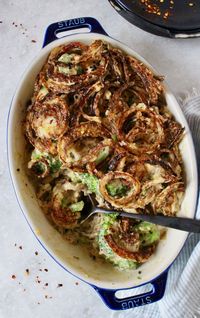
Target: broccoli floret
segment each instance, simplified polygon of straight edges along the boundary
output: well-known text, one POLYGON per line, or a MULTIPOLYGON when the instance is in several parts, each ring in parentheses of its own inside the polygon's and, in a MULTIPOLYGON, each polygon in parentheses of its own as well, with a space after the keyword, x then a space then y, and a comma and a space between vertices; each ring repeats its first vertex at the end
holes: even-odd
POLYGON ((137 224, 134 228, 140 235, 140 239, 142 246, 148 246, 156 242, 160 239, 160 232, 157 226, 154 224, 144 221, 140 222, 142 223, 137 224))
POLYGON ((79 175, 80 181, 87 186, 88 190, 93 193, 99 194, 99 182, 98 178, 93 175, 86 173, 82 173, 80 174, 79 175))
POLYGON ((49 165, 50 169, 50 171, 52 174, 55 173, 60 170, 60 169, 62 165, 61 161, 58 159, 50 159, 49 165))
POLYGON ((120 197, 124 196, 127 192, 128 191, 128 187, 121 182, 119 181, 121 180, 114 180, 112 181, 106 185, 106 188, 108 192, 108 194, 112 196, 112 197, 116 197, 116 196, 120 197))
POLYGON ((82 210, 84 206, 84 202, 83 201, 79 201, 79 202, 71 204, 69 207, 69 209, 73 212, 77 212, 82 211, 82 210))

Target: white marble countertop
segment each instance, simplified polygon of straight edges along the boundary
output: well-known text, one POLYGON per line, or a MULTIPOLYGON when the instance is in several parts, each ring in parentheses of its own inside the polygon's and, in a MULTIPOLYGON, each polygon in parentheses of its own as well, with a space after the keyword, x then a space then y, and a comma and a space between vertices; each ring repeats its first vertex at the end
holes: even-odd
POLYGON ((9 106, 16 86, 24 70, 40 49, 42 44, 45 30, 50 23, 80 16, 92 16, 98 19, 106 30, 111 36, 124 42, 143 56, 162 74, 166 75, 167 80, 173 92, 178 95, 183 94, 195 87, 200 87, 200 39, 174 40, 158 37, 147 33, 131 25, 120 16, 112 9, 107 0, 73 0, 42 1, 14 0, 0 0, 0 81, 1 85, 0 90, 1 115, 0 136, 0 214, 1 218, 0 225, 1 240, 0 245, 1 254, 0 267, 0 318, 37 317, 59 318, 90 317, 128 317, 131 313, 114 313, 105 306, 92 288, 76 279, 61 269, 47 254, 38 243, 29 228, 21 212, 15 197, 8 172, 6 150, 6 123, 9 106))

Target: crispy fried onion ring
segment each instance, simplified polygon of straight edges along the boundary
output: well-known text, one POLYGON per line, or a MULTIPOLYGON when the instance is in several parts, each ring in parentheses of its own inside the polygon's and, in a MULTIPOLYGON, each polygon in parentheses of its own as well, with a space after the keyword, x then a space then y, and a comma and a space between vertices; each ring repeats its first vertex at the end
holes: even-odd
POLYGON ((124 112, 119 119, 117 126, 118 126, 119 135, 123 145, 132 153, 135 154, 151 153, 159 148, 164 139, 164 131, 163 126, 162 117, 157 114, 152 108, 148 108, 143 104, 141 103, 136 106, 132 106, 129 110, 124 112))
POLYGON ((137 87, 137 91, 148 99, 148 103, 146 104, 156 104, 158 101, 159 96, 161 95, 163 91, 163 87, 161 83, 162 78, 156 78, 156 77, 150 69, 145 66, 142 62, 133 57, 129 56, 127 56, 127 60, 129 72, 129 81, 134 81, 137 87))
POLYGON ((127 154, 126 150, 117 145, 110 139, 105 139, 96 146, 91 152, 89 162, 86 167, 87 167, 88 172, 95 175, 100 178, 104 176, 106 172, 107 173, 111 171, 121 171, 124 165, 124 161, 126 160, 126 156, 127 154))
POLYGON ((131 230, 130 224, 130 220, 124 219, 122 218, 120 222, 115 222, 111 227, 108 234, 104 236, 104 238, 109 246, 113 251, 115 253, 119 256, 126 259, 130 259, 134 260, 139 263, 145 263, 155 250, 156 244, 154 244, 148 247, 142 246, 141 247, 141 242, 139 233, 133 230, 131 230))
POLYGON ((33 105, 31 105, 27 113, 25 127, 26 134, 31 144, 41 151, 45 151, 53 154, 57 154, 57 140, 67 131, 68 127, 68 109, 67 104, 64 98, 52 94, 48 94, 41 103, 38 99, 33 105))
POLYGON ((92 151, 92 149, 96 147, 100 141, 107 137, 107 139, 110 135, 106 128, 99 124, 94 122, 88 123, 83 123, 76 128, 71 131, 71 133, 66 135, 61 138, 58 144, 58 150, 60 158, 65 164, 65 165, 69 167, 76 166, 82 166, 86 164, 90 158, 92 151))
POLYGON ((163 190, 163 186, 168 183, 175 182, 178 180, 176 175, 174 175, 170 167, 166 163, 162 161, 157 158, 148 156, 142 156, 138 158, 137 157, 127 160, 124 166, 124 171, 126 171, 132 175, 138 178, 141 184, 141 190, 136 201, 129 204, 127 208, 135 207, 142 208, 156 200, 157 195, 163 190))
POLYGON ((179 123, 171 119, 172 120, 168 120, 165 124, 165 135, 166 135, 165 139, 164 144, 166 147, 167 148, 171 148, 179 143, 183 137, 184 129, 179 123))
POLYGON ((113 94, 115 94, 115 90, 119 87, 119 83, 112 83, 106 84, 101 81, 97 81, 97 82, 93 84, 88 88, 86 88, 83 92, 82 97, 79 102, 80 103, 75 104, 73 108, 73 112, 77 109, 76 119, 80 115, 85 119, 83 120, 94 121, 101 123, 102 121, 108 128, 110 125, 110 118, 108 118, 110 105, 110 101, 113 94))
POLYGON ((180 157, 179 151, 178 147, 175 147, 171 149, 160 149, 155 155, 156 160, 160 162, 162 166, 163 165, 164 165, 169 168, 168 169, 170 172, 170 169, 172 173, 179 178, 183 177, 182 176, 182 158, 178 158, 180 157))
POLYGON ((110 48, 109 51, 109 71, 105 79, 107 81, 111 82, 115 81, 124 82, 129 81, 129 74, 127 62, 125 56, 122 51, 116 48, 110 48))
POLYGON ((131 106, 142 102, 146 103, 146 100, 142 95, 137 92, 137 87, 136 87, 134 82, 130 82, 120 86, 117 90, 115 90, 110 99, 110 101, 108 111, 108 115, 111 122, 115 130, 120 117, 125 113, 124 112, 129 110, 131 106))
POLYGON ((82 194, 80 185, 75 185, 63 179, 59 181, 53 189, 53 192, 51 202, 51 216, 54 223, 58 226, 63 228, 70 229, 75 227, 78 225, 78 221, 82 213, 78 212, 74 212, 69 208, 71 204, 77 203, 80 199, 82 194))
POLYGON ((54 49, 51 53, 48 60, 45 76, 46 78, 46 84, 49 89, 55 92, 59 92, 65 93, 79 89, 84 87, 96 81, 105 74, 107 69, 108 59, 106 55, 107 49, 107 44, 103 43, 102 41, 96 40, 89 46, 82 44, 78 42, 74 42, 67 45, 61 46, 54 49))
MULTIPOLYGON (((123 258, 128 259, 132 259, 139 263, 143 263, 146 262, 153 253, 155 251, 156 245, 152 245, 148 247, 144 247, 140 250, 137 252, 132 252, 124 249, 118 245, 118 242, 116 242, 111 234, 109 234, 105 236, 105 239, 112 250, 118 255, 123 258)), ((130 237, 130 242, 131 240, 131 235, 130 237)), ((122 240, 124 239, 122 238, 121 238, 122 240)), ((134 239, 134 236, 133 237, 134 239)))
POLYGON ((105 199, 108 202, 113 206, 119 208, 124 208, 131 201, 133 201, 140 191, 140 184, 138 180, 128 173, 115 171, 117 172, 110 172, 103 177, 100 181, 100 191, 102 195, 105 199), (123 194, 117 194, 117 190, 115 195, 113 195, 109 193, 109 185, 110 185, 116 188, 118 187, 122 188, 123 194))
POLYGON ((183 182, 179 182, 168 185, 165 189, 163 189, 157 197, 152 206, 153 206, 154 213, 161 213, 165 215, 172 215, 172 216, 179 212, 183 196, 184 190, 184 186, 183 182))

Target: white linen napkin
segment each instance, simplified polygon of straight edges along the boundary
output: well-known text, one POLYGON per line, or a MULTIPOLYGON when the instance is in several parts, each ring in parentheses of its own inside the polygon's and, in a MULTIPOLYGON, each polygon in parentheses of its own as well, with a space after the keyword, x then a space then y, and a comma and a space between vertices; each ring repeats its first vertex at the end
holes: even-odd
MULTIPOLYGON (((200 234, 190 234, 183 249, 170 269, 168 275, 166 290, 163 298, 159 302, 132 309, 125 312, 113 312, 111 315, 112 318, 188 318, 200 318, 200 234)), ((186 117, 192 133, 196 151, 199 173, 200 171, 200 93, 194 89, 190 95, 188 94, 185 98, 181 100, 182 109, 186 117)), ((196 218, 200 218, 200 199, 198 203, 196 218)), ((146 291, 144 286, 142 292, 146 291)))

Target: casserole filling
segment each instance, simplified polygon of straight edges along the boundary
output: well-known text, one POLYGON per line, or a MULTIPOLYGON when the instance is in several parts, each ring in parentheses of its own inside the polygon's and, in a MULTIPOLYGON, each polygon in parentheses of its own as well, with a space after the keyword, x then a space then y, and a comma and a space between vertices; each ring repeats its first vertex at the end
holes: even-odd
POLYGON ((40 206, 53 226, 71 243, 86 245, 90 254, 101 261, 109 262, 119 269, 124 270, 136 269, 140 265, 149 260, 159 243, 163 229, 151 223, 120 217, 119 213, 107 215, 96 214, 80 225, 81 217, 87 207, 87 195, 91 195, 96 199, 98 206, 108 209, 122 210, 132 213, 162 214, 175 216, 179 212, 185 189, 182 159, 179 146, 184 134, 184 129, 175 119, 167 108, 161 77, 157 76, 142 62, 105 42, 99 39, 88 45, 77 42, 62 45, 53 49, 36 79, 31 104, 27 107, 24 128, 27 144, 27 161, 28 173, 34 184, 40 206))

